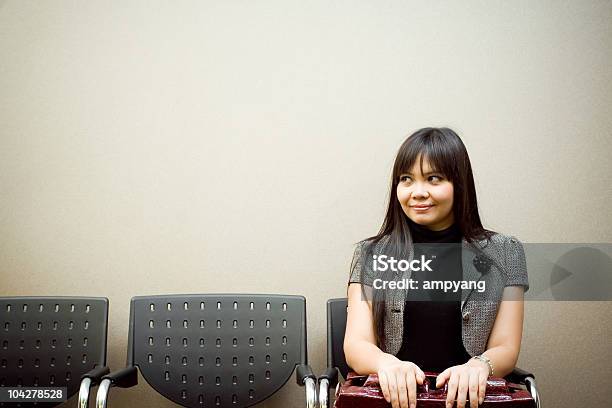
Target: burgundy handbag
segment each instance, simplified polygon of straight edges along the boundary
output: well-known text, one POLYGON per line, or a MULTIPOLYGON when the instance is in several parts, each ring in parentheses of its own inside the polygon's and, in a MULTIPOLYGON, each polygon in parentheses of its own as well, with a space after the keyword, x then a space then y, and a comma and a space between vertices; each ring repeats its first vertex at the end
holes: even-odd
MULTIPOLYGON (((339 388, 336 394, 335 408, 388 408, 392 405, 385 400, 376 374, 367 375, 358 375, 353 372, 349 372, 347 379, 339 388)), ((509 382, 501 378, 490 377, 487 381, 487 387, 484 402, 479 406, 486 408, 536 408, 535 401, 526 389, 520 385, 509 382)), ((439 389, 434 388, 437 374, 425 371, 426 379, 422 385, 417 385, 417 408, 424 408, 445 407, 447 388, 446 384, 439 389)), ((466 403, 469 407, 469 395, 466 403)))

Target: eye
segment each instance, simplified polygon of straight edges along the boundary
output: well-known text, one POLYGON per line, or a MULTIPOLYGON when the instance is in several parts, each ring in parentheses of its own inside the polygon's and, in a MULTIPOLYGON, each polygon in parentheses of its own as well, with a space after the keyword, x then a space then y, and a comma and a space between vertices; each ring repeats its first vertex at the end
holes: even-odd
POLYGON ((411 180, 410 176, 406 175, 401 175, 399 179, 402 183, 410 182, 411 180))
POLYGON ((438 175, 432 175, 428 177, 428 181, 429 180, 433 182, 439 182, 443 180, 443 177, 438 175))

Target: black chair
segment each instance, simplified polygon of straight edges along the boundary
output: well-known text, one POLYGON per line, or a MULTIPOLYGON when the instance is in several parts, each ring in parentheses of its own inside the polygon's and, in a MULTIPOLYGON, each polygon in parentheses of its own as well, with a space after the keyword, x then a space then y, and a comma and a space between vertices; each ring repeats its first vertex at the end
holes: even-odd
POLYGON ((0 297, 0 344, 0 387, 66 387, 68 393, 59 400, 52 402, 3 402, 0 406, 30 406, 47 407, 56 406, 73 395, 79 390, 79 408, 87 407, 90 387, 98 383, 103 375, 109 372, 106 366, 106 356, 108 313, 108 299, 99 297, 0 297))
MULTIPOLYGON (((324 374, 318 378, 319 384, 319 394, 318 399, 320 408, 328 408, 330 397, 330 390, 338 385, 338 373, 345 379, 350 369, 345 360, 343 347, 347 317, 347 298, 337 298, 327 300, 327 368, 324 374)), ((538 408, 540 408, 540 399, 536 387, 535 376, 527 371, 516 368, 513 372, 505 377, 506 380, 517 384, 524 384, 534 399, 538 408)))
POLYGON ((96 404, 98 408, 106 407, 108 391, 111 386, 130 387, 137 384, 137 369, 153 389, 173 402, 186 407, 248 407, 266 399, 280 389, 289 380, 295 368, 297 384, 305 386, 307 407, 314 408, 316 404, 316 377, 307 363, 306 328, 306 299, 301 296, 250 294, 203 294, 199 295, 171 295, 134 297, 131 302, 127 360, 127 367, 104 377, 98 391, 96 404))

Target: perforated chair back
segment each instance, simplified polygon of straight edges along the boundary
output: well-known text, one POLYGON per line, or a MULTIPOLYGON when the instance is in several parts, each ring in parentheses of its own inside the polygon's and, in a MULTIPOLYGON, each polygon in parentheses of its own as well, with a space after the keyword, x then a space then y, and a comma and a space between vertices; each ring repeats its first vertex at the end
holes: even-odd
MULTIPOLYGON (((108 311, 108 302, 107 298, 79 297, 0 297, 0 387, 67 387, 68 398, 78 392, 81 376, 95 367, 106 365, 106 350, 108 311)), ((9 403, 0 403, 0 406, 9 406, 9 403)))
POLYGON ((306 309, 305 298, 300 296, 221 294, 205 295, 170 295, 133 298, 131 304, 128 365, 137 366, 142 375, 152 388, 175 403, 188 407, 216 406, 247 407, 264 400, 283 386, 291 376, 297 364, 307 364, 306 345, 306 309))
POLYGON ((336 367, 345 379, 349 371, 349 367, 346 362, 343 347, 347 318, 347 310, 348 302, 347 298, 336 298, 327 300, 327 359, 328 367, 336 367))

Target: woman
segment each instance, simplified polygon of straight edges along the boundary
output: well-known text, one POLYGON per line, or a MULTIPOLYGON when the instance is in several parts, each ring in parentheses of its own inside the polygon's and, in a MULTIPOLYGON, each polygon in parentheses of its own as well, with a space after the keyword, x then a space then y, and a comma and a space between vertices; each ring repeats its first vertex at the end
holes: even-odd
POLYGON ((523 294, 528 288, 527 273, 522 245, 513 237, 484 229, 480 220, 473 177, 468 154, 459 136, 449 128, 424 128, 409 136, 399 149, 393 168, 390 197, 386 216, 378 234, 359 243, 354 255, 348 289, 348 312, 344 348, 346 360, 350 367, 359 374, 377 373, 385 399, 395 408, 416 407, 416 386, 425 380, 424 371, 440 372, 436 380, 436 388, 448 383, 447 406, 465 407, 467 400, 472 408, 484 400, 487 378, 491 375, 502 378, 513 370, 519 355, 523 321, 523 294), (434 261, 433 273, 427 270, 400 270, 381 264, 383 253, 384 259, 434 261), (468 285, 462 290, 425 290, 425 281, 434 276, 446 281, 483 284, 476 289, 468 285), (398 281, 411 278, 417 285, 408 289, 381 289, 381 282, 398 281))

